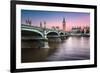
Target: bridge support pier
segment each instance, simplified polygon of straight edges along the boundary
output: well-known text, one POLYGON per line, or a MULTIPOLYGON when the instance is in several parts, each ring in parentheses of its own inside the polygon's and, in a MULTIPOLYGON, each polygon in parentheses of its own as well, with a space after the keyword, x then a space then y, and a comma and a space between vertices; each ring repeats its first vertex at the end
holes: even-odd
POLYGON ((53 41, 57 42, 61 42, 61 38, 57 38, 53 41))
POLYGON ((42 48, 49 48, 48 39, 46 35, 46 31, 44 31, 44 42, 43 40, 44 44, 44 47, 42 48))
POLYGON ((49 48, 48 41, 44 41, 44 47, 42 48, 49 48))

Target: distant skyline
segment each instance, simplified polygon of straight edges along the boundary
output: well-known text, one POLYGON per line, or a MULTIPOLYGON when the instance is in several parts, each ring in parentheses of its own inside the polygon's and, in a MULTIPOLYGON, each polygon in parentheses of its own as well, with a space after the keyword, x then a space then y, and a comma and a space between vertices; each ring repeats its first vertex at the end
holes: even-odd
POLYGON ((27 19, 31 20, 32 24, 30 25, 36 26, 40 26, 40 22, 42 22, 43 27, 44 26, 44 22, 46 22, 46 27, 48 28, 52 28, 52 26, 56 26, 54 27, 58 26, 60 29, 64 28, 62 27, 63 25, 62 21, 63 23, 63 18, 65 18, 66 24, 66 31, 70 30, 72 27, 81 27, 82 28, 86 26, 90 26, 90 13, 76 12, 62 12, 58 11, 60 12, 52 11, 46 11, 32 10, 21 10, 21 24, 26 24, 26 20, 29 20, 27 19))

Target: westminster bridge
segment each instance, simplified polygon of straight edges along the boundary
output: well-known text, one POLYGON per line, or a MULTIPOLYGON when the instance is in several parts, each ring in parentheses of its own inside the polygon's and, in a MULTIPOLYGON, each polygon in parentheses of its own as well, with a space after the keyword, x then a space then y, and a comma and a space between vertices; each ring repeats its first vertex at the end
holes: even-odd
MULTIPOLYGON (((66 32, 62 30, 54 29, 44 28, 33 26, 22 24, 21 27, 21 32, 22 46, 24 48, 31 46, 32 48, 32 42, 28 43, 30 42, 24 42, 27 41, 34 41, 38 40, 39 41, 43 41, 42 49, 43 48, 49 48, 48 43, 48 41, 52 41, 59 42, 65 39, 69 36, 85 36, 83 35, 88 36, 90 35, 88 34, 84 34, 80 33, 76 34, 69 32, 71 33, 67 32, 66 32)), ((41 47, 41 46, 42 45, 38 46, 41 47)))

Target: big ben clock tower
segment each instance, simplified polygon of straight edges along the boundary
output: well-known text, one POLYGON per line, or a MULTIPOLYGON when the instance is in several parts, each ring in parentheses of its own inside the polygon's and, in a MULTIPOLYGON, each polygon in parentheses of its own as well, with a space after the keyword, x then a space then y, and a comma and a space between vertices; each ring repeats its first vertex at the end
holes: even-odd
POLYGON ((63 30, 66 31, 66 22, 64 17, 63 19, 63 23, 62 21, 63 25, 63 30))

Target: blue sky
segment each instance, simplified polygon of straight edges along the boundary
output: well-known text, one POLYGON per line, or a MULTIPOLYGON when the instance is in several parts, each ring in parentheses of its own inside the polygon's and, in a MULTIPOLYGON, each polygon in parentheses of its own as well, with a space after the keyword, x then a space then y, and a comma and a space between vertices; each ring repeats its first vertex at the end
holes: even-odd
POLYGON ((30 10, 21 10, 21 23, 24 24, 26 23, 24 22, 28 19, 30 19, 32 21, 32 25, 35 26, 39 26, 40 24, 40 22, 42 22, 46 21, 47 27, 50 28, 53 26, 60 26, 58 27, 62 28, 62 23, 64 17, 66 21, 66 24, 67 28, 66 29, 72 28, 74 26, 81 26, 81 27, 85 26, 89 26, 90 24, 90 13, 86 13, 72 12, 63 12, 49 11, 44 11, 30 10))

